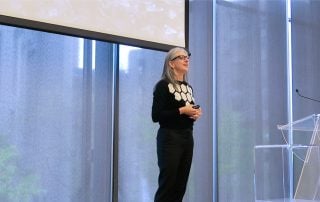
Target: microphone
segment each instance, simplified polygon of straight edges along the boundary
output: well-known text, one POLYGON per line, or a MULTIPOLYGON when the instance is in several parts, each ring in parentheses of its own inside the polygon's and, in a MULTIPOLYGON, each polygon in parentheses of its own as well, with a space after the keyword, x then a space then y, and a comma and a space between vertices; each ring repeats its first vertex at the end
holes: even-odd
POLYGON ((298 89, 296 89, 296 93, 301 97, 307 99, 318 102, 320 102, 320 100, 315 99, 308 97, 304 96, 300 94, 298 89))

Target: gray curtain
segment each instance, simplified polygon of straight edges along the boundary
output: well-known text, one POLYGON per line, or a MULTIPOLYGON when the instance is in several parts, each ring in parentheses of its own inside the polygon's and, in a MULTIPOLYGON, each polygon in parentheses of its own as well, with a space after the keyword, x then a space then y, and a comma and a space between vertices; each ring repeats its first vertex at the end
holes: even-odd
MULTIPOLYGON (((319 11, 320 7, 320 1, 314 0, 303 1, 293 0, 292 3, 292 51, 293 59, 292 63, 293 69, 293 89, 299 89, 299 92, 305 96, 320 100, 320 93, 319 89, 320 83, 319 77, 320 73, 320 15, 319 11)), ((293 97, 293 119, 296 120, 312 114, 316 114, 320 112, 320 103, 299 97, 296 93, 293 97)))
MULTIPOLYGON (((241 201, 254 201, 254 166, 253 157, 255 145, 279 144, 283 143, 281 135, 276 126, 280 123, 286 123, 286 48, 286 5, 284 0, 274 1, 228 1, 218 0, 216 4, 216 59, 217 115, 218 183, 218 201, 236 202, 241 201)), ((282 183, 278 183, 263 188, 265 193, 271 193, 273 198, 278 198, 283 196, 281 192, 282 183)), ((275 172, 265 180, 262 186, 273 180, 281 177, 279 172, 275 172)), ((281 158, 276 155, 277 160, 281 163, 281 158)), ((274 169, 266 167, 265 169, 274 169)))
POLYGON ((195 145, 193 162, 190 179, 188 186, 188 191, 185 198, 185 202, 204 201, 213 201, 215 193, 214 194, 215 173, 213 164, 215 160, 214 147, 215 135, 214 130, 215 126, 214 119, 215 115, 214 96, 214 87, 215 83, 213 66, 214 62, 214 58, 213 45, 214 41, 213 34, 213 2, 209 1, 190 1, 189 20, 189 41, 191 54, 191 59, 189 79, 195 90, 196 103, 201 106, 203 113, 202 117, 195 123, 194 134, 195 145))

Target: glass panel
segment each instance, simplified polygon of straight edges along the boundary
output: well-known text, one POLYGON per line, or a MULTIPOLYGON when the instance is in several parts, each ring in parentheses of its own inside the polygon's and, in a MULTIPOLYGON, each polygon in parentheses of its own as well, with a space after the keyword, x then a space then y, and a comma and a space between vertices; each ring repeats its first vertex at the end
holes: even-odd
POLYGON ((289 202, 294 201, 296 202, 319 201, 320 197, 319 193, 320 187, 319 181, 320 157, 319 146, 296 146, 290 147, 286 145, 268 145, 264 146, 259 146, 255 147, 255 196, 256 202, 289 202), (293 166, 294 170, 293 185, 294 183, 293 192, 294 194, 293 199, 289 200, 289 183, 288 166, 293 166), (292 165, 288 165, 288 157, 292 151, 293 163, 292 165))
POLYGON ((288 163, 289 148, 285 145, 268 145, 264 146, 256 146, 254 152, 254 158, 255 174, 254 178, 255 186, 255 202, 289 202, 289 191, 288 187, 289 187, 288 163))
POLYGON ((55 201, 64 202, 75 201, 79 202, 98 201, 107 201, 110 197, 110 191, 106 186, 110 185, 110 170, 111 164, 110 151, 111 124, 107 122, 111 113, 111 108, 106 100, 111 99, 107 93, 100 94, 112 77, 107 72, 109 62, 96 64, 95 69, 93 69, 90 61, 95 61, 99 56, 92 57, 92 41, 71 37, 5 26, 0 26, 0 183, 0 201, 6 202, 25 201, 34 201, 48 202, 55 201), (98 184, 102 188, 95 190, 98 184), (98 174, 100 179, 95 178, 98 174))
POLYGON ((152 122, 151 117, 151 110, 153 90, 154 85, 161 77, 162 70, 165 53, 151 50, 135 48, 127 46, 120 46, 120 50, 119 59, 120 63, 119 84, 119 196, 119 202, 137 201, 142 202, 148 202, 152 201, 157 187, 158 170, 157 166, 156 145, 156 136, 158 125, 152 122))
POLYGON ((320 167, 320 153, 319 146, 297 146, 292 148, 293 155, 294 179, 294 198, 296 202, 311 201, 313 202, 320 201, 320 177, 319 173, 320 167))

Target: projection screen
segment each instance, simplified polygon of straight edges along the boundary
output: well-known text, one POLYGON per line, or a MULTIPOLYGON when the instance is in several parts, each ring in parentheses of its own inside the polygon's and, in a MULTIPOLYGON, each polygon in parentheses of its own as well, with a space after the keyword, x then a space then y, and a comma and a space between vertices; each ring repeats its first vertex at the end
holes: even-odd
POLYGON ((187 40, 187 14, 186 10, 188 5, 188 0, 0 0, 0 23, 10 25, 63 34, 102 40, 155 49, 166 50, 173 46, 180 46, 185 47, 187 40))

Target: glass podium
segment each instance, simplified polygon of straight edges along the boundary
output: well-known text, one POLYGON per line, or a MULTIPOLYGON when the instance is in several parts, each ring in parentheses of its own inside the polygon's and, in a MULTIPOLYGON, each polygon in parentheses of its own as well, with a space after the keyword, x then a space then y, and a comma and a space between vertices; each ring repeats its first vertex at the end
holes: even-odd
POLYGON ((320 114, 314 114, 304 118, 285 125, 279 125, 278 128, 281 131, 285 144, 277 145, 258 145, 254 147, 254 176, 255 202, 320 202, 320 125, 320 114))

